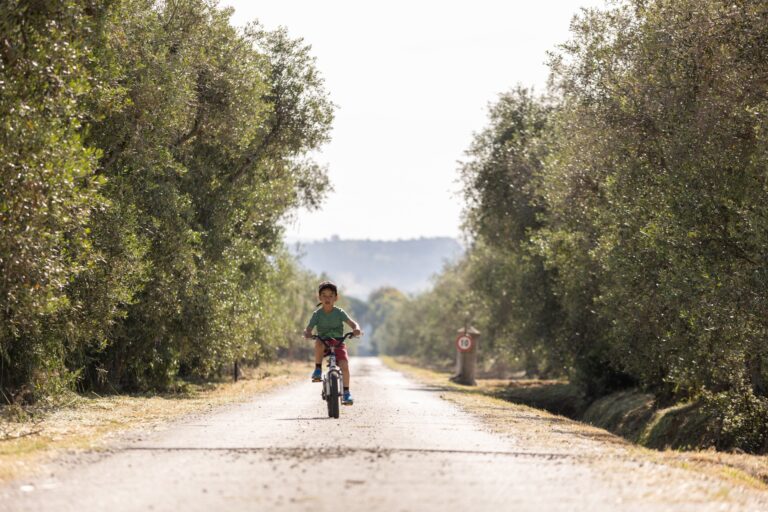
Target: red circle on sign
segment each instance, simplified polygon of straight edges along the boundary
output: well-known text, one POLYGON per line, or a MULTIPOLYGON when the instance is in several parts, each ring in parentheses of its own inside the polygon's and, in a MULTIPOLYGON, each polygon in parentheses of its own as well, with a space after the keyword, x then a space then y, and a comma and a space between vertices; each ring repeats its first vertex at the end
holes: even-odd
POLYGON ((457 337, 456 342, 457 349, 461 352, 467 352, 471 350, 473 346, 473 341, 472 337, 467 334, 462 334, 457 337))

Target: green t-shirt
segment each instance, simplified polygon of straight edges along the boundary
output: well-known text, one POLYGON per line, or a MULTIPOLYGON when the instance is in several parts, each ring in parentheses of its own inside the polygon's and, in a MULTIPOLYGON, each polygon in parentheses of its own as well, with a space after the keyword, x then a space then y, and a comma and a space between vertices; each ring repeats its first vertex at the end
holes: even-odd
POLYGON ((315 326, 317 329, 317 334, 321 336, 330 337, 340 337, 344 335, 344 329, 343 322, 350 319, 343 309, 334 306, 333 310, 328 313, 324 312, 323 308, 321 307, 314 311, 306 329, 311 331, 315 326))

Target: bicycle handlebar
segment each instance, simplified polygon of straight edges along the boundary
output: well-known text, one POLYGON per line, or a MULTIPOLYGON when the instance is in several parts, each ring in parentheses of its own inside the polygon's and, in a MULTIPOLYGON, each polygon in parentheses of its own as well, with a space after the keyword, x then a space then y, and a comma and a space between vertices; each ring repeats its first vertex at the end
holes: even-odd
POLYGON ((349 332, 340 337, 327 336, 313 335, 310 337, 313 339, 317 339, 322 341, 337 340, 346 340, 346 339, 354 337, 354 333, 353 332, 349 332))
POLYGON ((321 340, 320 341, 327 346, 330 346, 329 341, 335 341, 341 343, 345 341, 346 339, 354 337, 354 332, 349 332, 341 337, 330 337, 315 335, 311 335, 311 339, 321 340))

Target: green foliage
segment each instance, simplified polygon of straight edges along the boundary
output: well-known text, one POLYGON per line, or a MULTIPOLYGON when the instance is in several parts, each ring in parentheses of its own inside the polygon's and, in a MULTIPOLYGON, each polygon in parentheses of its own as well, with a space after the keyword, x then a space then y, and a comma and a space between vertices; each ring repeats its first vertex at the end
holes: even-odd
POLYGON ((98 40, 98 25, 104 7, 102 2, 51 2, 3 1, 0 7, 0 209, 0 386, 26 392, 31 400, 64 371, 63 360, 71 341, 72 321, 78 317, 78 303, 71 301, 67 288, 97 262, 98 255, 93 246, 89 225, 92 214, 106 204, 98 192, 102 181, 94 172, 101 151, 83 144, 85 109, 83 105, 94 89, 87 69, 92 55, 89 44, 98 40))
POLYGON ((241 32, 229 25, 229 12, 206 0, 123 0, 111 2, 3 2, 0 112, 4 123, 0 143, 1 200, 0 247, 2 319, 0 385, 12 389, 56 381, 131 389, 165 388, 179 375, 210 377, 237 358, 270 358, 287 342, 297 314, 295 280, 306 280, 282 249, 280 222, 298 206, 316 207, 329 186, 326 174, 305 155, 327 141, 333 110, 307 46, 280 30, 271 33, 254 24, 241 32))
MULTIPOLYGON (((455 280, 454 289, 470 290, 470 307, 485 314, 483 350, 523 358, 528 371, 564 369, 592 398, 633 384, 653 393, 662 405, 689 400, 704 404, 696 426, 718 421, 717 446, 766 451, 766 401, 768 397, 767 260, 768 216, 766 175, 768 152, 765 117, 768 112, 768 6, 762 1, 627 0, 605 10, 584 10, 572 23, 573 38, 552 55, 551 99, 539 99, 519 88, 501 97, 491 109, 489 127, 477 136, 461 169, 467 201, 465 229, 472 245, 465 261, 439 278, 437 284, 455 280)), ((413 330, 441 319, 467 309, 431 292, 414 299, 392 318, 413 330)), ((425 340, 408 346, 400 333, 387 343, 392 350, 428 357, 439 356, 425 340)))
POLYGON ((551 289, 551 276, 530 236, 540 228, 540 218, 543 211, 537 188, 537 181, 549 149, 551 107, 545 100, 536 98, 526 89, 518 88, 502 96, 490 109, 490 126, 477 135, 468 153, 470 160, 463 165, 461 171, 467 203, 465 214, 465 230, 472 238, 473 243, 468 260, 468 285, 487 310, 489 317, 484 345, 487 350, 506 350, 522 355, 527 373, 531 375, 539 372, 540 366, 555 374, 562 372, 562 361, 550 341, 560 313, 559 307, 551 289))
POLYGON ((530 375, 543 371, 553 374, 562 373, 562 357, 550 342, 552 329, 559 314, 559 306, 550 288, 551 277, 529 236, 539 227, 542 210, 537 190, 538 175, 547 154, 551 107, 542 99, 536 98, 527 90, 518 88, 502 96, 490 109, 490 126, 476 136, 461 171, 467 205, 465 212, 465 229, 472 241, 467 257, 459 265, 448 267, 435 283, 434 289, 395 309, 395 314, 384 322, 381 342, 388 353, 401 353, 424 358, 437 358, 441 361, 452 360, 455 350, 452 341, 467 320, 482 332, 481 360, 501 368, 524 367, 530 375))
POLYGON ((119 356, 106 358, 112 381, 131 387, 166 387, 176 373, 209 377, 236 358, 273 357, 275 348, 285 341, 279 316, 291 312, 277 309, 276 277, 286 272, 279 223, 287 212, 303 203, 312 207, 327 187, 326 177, 302 156, 325 140, 333 115, 307 47, 282 32, 269 33, 254 25, 239 35, 228 23, 228 13, 199 1, 173 2, 160 9, 152 9, 153 1, 124 2, 118 19, 133 18, 114 27, 111 52, 127 101, 117 115, 104 117, 92 132, 95 140, 114 149, 101 171, 122 184, 120 202, 128 202, 140 213, 138 236, 150 243, 150 275, 108 352, 119 356))
POLYGON ((449 365, 455 358, 455 346, 453 342, 456 338, 458 329, 468 325, 484 330, 484 312, 472 291, 467 287, 466 264, 447 265, 445 269, 436 279, 432 289, 411 299, 406 298, 393 290, 382 290, 381 294, 373 297, 372 307, 388 315, 375 331, 375 339, 379 349, 386 354, 397 355, 409 355, 440 365, 449 365))
POLYGON ((303 338, 303 332, 311 313, 317 306, 317 286, 322 280, 312 273, 301 268, 291 256, 286 252, 278 254, 276 272, 272 275, 273 283, 271 287, 274 291, 275 299, 272 309, 275 313, 275 319, 279 324, 264 333, 264 339, 269 340, 282 350, 286 357, 301 359, 308 359, 314 355, 314 345, 303 338), (276 338, 273 333, 279 333, 276 338))
POLYGON ((396 338, 393 338, 384 331, 379 332, 395 314, 402 311, 402 308, 409 303, 409 299, 401 292, 395 288, 385 287, 374 291, 369 296, 366 310, 360 321, 370 329, 367 335, 370 339, 374 352, 382 351, 387 352, 387 344, 396 342, 396 338))
POLYGON ((555 78, 563 97, 561 124, 569 134, 564 155, 553 164, 548 178, 554 230, 574 232, 572 220, 557 221, 557 212, 566 206, 567 217, 578 218, 578 211, 587 212, 575 229, 585 242, 595 275, 595 309, 606 325, 601 337, 608 346, 607 357, 616 365, 660 393, 693 396, 702 391, 747 388, 760 395, 765 394, 765 321, 755 313, 764 301, 765 178, 765 146, 759 114, 765 107, 767 66, 764 54, 754 50, 767 35, 765 22, 768 10, 751 1, 738 4, 711 2, 637 2, 606 12, 587 12, 574 23, 574 39, 563 48, 565 58, 554 59, 555 78), (591 184, 575 198, 566 182, 591 184))
POLYGON ((750 390, 729 390, 717 393, 705 392, 702 398, 702 412, 710 421, 714 445, 719 449, 728 449, 737 448, 752 452, 765 453, 768 449, 768 433, 765 427, 768 422, 768 401, 763 397, 757 396, 750 390))

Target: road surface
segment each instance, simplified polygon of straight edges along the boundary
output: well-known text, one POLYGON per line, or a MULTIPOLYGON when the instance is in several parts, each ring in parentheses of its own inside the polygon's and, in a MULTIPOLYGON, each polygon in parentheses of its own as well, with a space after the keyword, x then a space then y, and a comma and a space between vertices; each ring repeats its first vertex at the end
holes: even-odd
POLYGON ((566 420, 532 411, 512 420, 515 428, 507 435, 492 432, 484 421, 440 397, 441 390, 418 384, 387 368, 376 358, 353 358, 352 363, 354 406, 342 408, 340 420, 328 419, 319 384, 306 381, 253 397, 251 401, 172 424, 163 430, 126 439, 108 451, 74 455, 52 466, 47 474, 0 488, 0 510, 23 511, 209 511, 274 510, 305 511, 538 511, 675 511, 768 510, 765 494, 711 477, 657 464, 623 446, 566 432, 560 425, 566 420))

